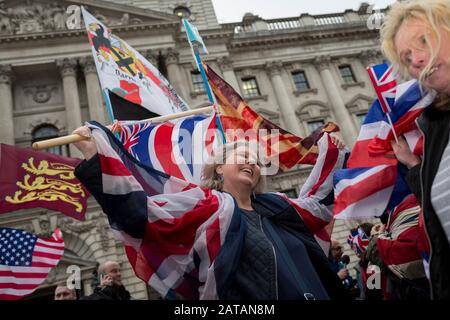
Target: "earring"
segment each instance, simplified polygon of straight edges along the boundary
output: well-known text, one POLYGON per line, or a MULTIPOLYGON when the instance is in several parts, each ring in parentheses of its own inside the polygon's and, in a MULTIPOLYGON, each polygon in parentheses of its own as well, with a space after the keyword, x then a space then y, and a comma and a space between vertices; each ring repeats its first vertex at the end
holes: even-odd
POLYGON ((224 182, 224 180, 223 175, 219 175, 219 182, 223 184, 224 182))

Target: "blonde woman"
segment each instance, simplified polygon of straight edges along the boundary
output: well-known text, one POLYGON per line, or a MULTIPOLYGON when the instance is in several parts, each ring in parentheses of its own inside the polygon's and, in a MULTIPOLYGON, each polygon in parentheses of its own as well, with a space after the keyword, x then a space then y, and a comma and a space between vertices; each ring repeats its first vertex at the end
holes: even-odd
POLYGON ((450 0, 413 0, 398 2, 393 5, 388 13, 381 31, 382 48, 385 56, 397 66, 403 74, 419 80, 425 88, 436 91, 438 95, 433 104, 425 110, 417 122, 424 136, 424 154, 422 159, 414 155, 409 149, 405 140, 401 138, 399 144, 392 142, 393 149, 398 159, 410 169, 407 178, 409 185, 420 201, 423 211, 425 225, 431 246, 431 254, 429 263, 432 297, 436 299, 450 299, 450 178, 450 146, 449 142, 450 124, 450 0))
MULTIPOLYGON (((138 165, 123 148, 114 143, 114 137, 106 130, 92 129, 92 140, 78 143, 78 147, 86 159, 75 171, 78 178, 94 196, 108 217, 111 227, 118 238, 124 242, 127 254, 137 276, 154 288, 164 297, 170 297, 173 291, 188 299, 223 299, 232 300, 251 299, 312 300, 343 299, 347 297, 346 292, 337 276, 332 270, 324 251, 316 240, 331 219, 331 210, 322 202, 332 190, 332 177, 335 170, 342 167, 344 159, 343 144, 339 139, 326 135, 320 140, 318 161, 296 200, 281 194, 263 193, 265 177, 261 175, 261 166, 256 152, 243 142, 231 143, 216 151, 215 156, 204 168, 203 187, 189 185, 173 178, 150 176, 148 170, 138 165), (149 195, 148 190, 165 180, 161 194, 149 195)), ((91 135, 88 127, 82 127, 73 132, 83 135, 91 135)))

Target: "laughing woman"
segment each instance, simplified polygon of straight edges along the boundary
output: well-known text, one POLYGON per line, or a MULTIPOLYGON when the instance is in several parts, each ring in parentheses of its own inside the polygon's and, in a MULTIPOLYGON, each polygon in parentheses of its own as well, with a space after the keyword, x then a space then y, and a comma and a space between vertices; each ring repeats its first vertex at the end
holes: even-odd
POLYGON ((398 144, 392 142, 393 149, 398 159, 410 169, 407 176, 408 183, 420 201, 423 212, 425 225, 431 246, 430 269, 432 298, 450 300, 450 176, 448 172, 450 168, 450 146, 449 142, 450 124, 450 0, 414 0, 399 2, 393 5, 388 14, 381 31, 382 48, 387 58, 400 68, 403 74, 419 80, 423 87, 437 92, 437 97, 433 104, 425 110, 418 120, 418 125, 424 136, 424 152, 422 160, 411 152, 405 140, 401 138, 398 144))
MULTIPOLYGON (((76 168, 76 175, 96 199, 106 214, 115 235, 124 242, 127 254, 137 276, 154 288, 164 297, 169 297, 175 292, 187 299, 225 299, 229 300, 254 299, 282 299, 321 300, 346 298, 346 293, 336 274, 332 270, 324 251, 316 240, 331 219, 331 212, 322 202, 332 189, 332 176, 335 169, 342 167, 344 157, 343 144, 339 139, 324 134, 319 144, 319 158, 298 199, 290 199, 281 194, 263 193, 264 180, 259 159, 246 142, 237 142, 225 145, 204 168, 202 188, 171 178, 152 178, 122 147, 109 143, 115 139, 110 133, 99 129, 92 129, 93 139, 75 144, 87 159, 76 168), (168 179, 159 194, 151 196, 146 192, 164 179, 168 179), (114 174, 120 178, 110 179, 114 174)), ((82 135, 91 135, 88 127, 82 127, 73 132, 82 135)))

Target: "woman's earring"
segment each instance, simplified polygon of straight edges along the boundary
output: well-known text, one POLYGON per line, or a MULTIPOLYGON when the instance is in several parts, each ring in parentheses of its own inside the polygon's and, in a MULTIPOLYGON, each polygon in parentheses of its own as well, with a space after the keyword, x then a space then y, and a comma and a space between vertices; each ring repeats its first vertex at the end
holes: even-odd
POLYGON ((223 175, 219 175, 219 182, 223 184, 224 182, 224 180, 223 175))

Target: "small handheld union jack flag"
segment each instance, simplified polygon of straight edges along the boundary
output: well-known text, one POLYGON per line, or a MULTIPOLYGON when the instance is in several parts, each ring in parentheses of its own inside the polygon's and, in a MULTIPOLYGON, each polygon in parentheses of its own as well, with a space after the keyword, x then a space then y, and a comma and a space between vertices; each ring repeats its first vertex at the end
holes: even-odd
POLYGON ((375 91, 380 104, 383 111, 386 115, 393 132, 396 141, 398 144, 398 139, 391 118, 389 114, 392 111, 390 106, 394 105, 397 89, 397 80, 398 74, 393 71, 393 67, 385 63, 381 64, 367 67, 367 70, 375 91))

